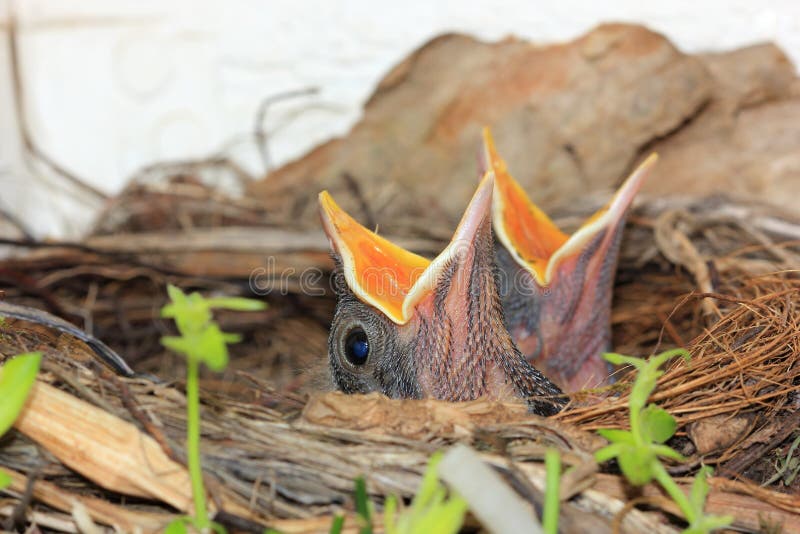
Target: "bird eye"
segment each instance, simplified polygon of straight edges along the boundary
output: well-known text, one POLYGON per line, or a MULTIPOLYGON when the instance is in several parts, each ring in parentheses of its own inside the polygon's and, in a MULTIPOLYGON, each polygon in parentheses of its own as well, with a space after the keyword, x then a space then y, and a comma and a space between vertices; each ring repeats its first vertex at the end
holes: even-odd
POLYGON ((367 361, 370 350, 368 338, 363 329, 357 327, 351 330, 347 335, 344 346, 345 354, 348 361, 355 366, 363 366, 367 361))

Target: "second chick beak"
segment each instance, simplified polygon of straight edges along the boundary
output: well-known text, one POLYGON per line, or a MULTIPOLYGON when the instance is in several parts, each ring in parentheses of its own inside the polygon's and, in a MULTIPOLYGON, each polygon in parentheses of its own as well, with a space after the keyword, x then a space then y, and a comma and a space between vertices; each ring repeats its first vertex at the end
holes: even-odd
POLYGON ((499 157, 487 128, 484 132, 483 163, 496 173, 495 196, 493 206, 493 224, 498 243, 496 249, 497 262, 506 280, 502 297, 509 331, 522 352, 529 361, 568 392, 605 384, 610 381, 611 368, 600 356, 610 348, 610 318, 612 290, 622 232, 627 214, 634 197, 658 158, 652 154, 626 180, 609 203, 593 215, 572 236, 562 232, 545 213, 532 202, 507 170, 505 162, 499 157))

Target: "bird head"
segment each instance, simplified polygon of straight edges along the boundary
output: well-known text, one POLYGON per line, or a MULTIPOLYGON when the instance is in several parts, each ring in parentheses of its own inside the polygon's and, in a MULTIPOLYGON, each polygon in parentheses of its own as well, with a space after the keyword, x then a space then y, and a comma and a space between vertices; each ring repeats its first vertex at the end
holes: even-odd
POLYGON ((610 201, 590 217, 571 235, 564 233, 529 197, 508 171, 506 164, 497 153, 489 131, 485 129, 483 135, 482 166, 495 174, 492 216, 496 242, 496 260, 502 276, 501 296, 509 331, 521 351, 529 361, 568 392, 609 383, 611 370, 601 356, 610 346, 610 317, 612 289, 623 228, 632 200, 657 159, 655 153, 647 158, 625 181, 610 201))
POLYGON ((493 173, 485 175, 473 196, 448 246, 432 261, 403 249, 362 226, 340 208, 326 191, 320 194, 319 201, 322 224, 331 244, 336 265, 335 283, 338 299, 329 339, 329 362, 333 381, 340 390, 352 393, 380 392, 395 398, 433 397, 441 400, 460 401, 486 397, 499 400, 525 399, 534 412, 545 415, 557 412, 563 402, 560 391, 525 360, 513 343, 505 327, 502 309, 497 290, 491 230, 491 209, 494 181, 493 173))

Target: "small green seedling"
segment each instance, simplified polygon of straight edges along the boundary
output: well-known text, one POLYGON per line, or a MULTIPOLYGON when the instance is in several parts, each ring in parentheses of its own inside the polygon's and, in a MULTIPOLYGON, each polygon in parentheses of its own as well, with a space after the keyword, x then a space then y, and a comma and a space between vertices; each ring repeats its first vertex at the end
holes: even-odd
POLYGON ((369 500, 366 485, 366 481, 362 476, 355 479, 354 497, 356 512, 360 527, 359 534, 372 534, 372 518, 374 510, 373 503, 369 500))
POLYGON ((690 525, 684 534, 703 534, 730 524, 734 518, 730 516, 706 516, 702 514, 709 489, 706 480, 711 468, 703 467, 695 479, 689 497, 684 494, 678 485, 670 476, 658 457, 665 457, 680 461, 686 460, 681 454, 664 444, 676 432, 677 424, 673 416, 655 404, 645 405, 656 384, 656 380, 664 374, 659 368, 670 359, 681 356, 688 362, 690 355, 685 349, 674 349, 652 357, 647 360, 611 353, 603 355, 606 360, 616 365, 628 364, 637 369, 637 375, 629 397, 630 430, 604 429, 597 431, 611 443, 595 453, 596 461, 603 462, 616 458, 621 470, 630 483, 642 486, 654 479, 660 484, 682 511, 690 525))
POLYGON ((213 321, 212 309, 225 309, 241 311, 258 311, 267 307, 263 302, 242 298, 231 297, 219 298, 206 298, 198 293, 187 295, 174 285, 168 285, 168 294, 171 302, 162 308, 161 316, 175 321, 180 336, 163 336, 161 342, 164 346, 185 356, 187 361, 186 395, 187 399, 187 462, 191 479, 195 513, 193 517, 181 517, 169 524, 165 532, 169 534, 186 533, 190 525, 201 531, 212 529, 216 532, 225 532, 221 526, 210 521, 206 506, 206 498, 201 469, 199 443, 200 435, 199 398, 199 365, 204 362, 212 371, 223 371, 228 363, 228 344, 240 341, 239 335, 222 332, 218 325, 213 321))
MULTIPOLYGON (((419 488, 410 506, 406 509, 398 510, 402 505, 397 496, 392 495, 387 498, 384 505, 384 533, 389 534, 412 534, 426 532, 441 534, 457 534, 463 524, 468 505, 464 499, 454 494, 448 495, 447 489, 438 481, 438 464, 442 458, 442 453, 437 452, 430 459, 419 488)), ((369 500, 365 481, 363 477, 358 477, 355 482, 354 500, 359 528, 359 534, 373 534, 374 504, 369 500)), ((328 534, 341 534, 344 524, 344 516, 336 516, 328 534)))
POLYGON ((561 458, 557 450, 552 448, 547 448, 545 455, 545 466, 546 472, 544 505, 542 523, 542 527, 545 534, 558 534, 558 525, 560 505, 560 497, 561 458))
MULTIPOLYGON (((356 514, 359 525, 359 534, 372 534, 372 519, 374 507, 368 496, 365 479, 362 477, 357 477, 354 482, 354 498, 356 514)), ((333 520, 328 534, 341 534, 346 518, 342 515, 336 515, 333 520)))
POLYGON ((453 534, 458 533, 463 523, 469 504, 461 497, 452 493, 448 496, 447 488, 438 481, 438 464, 442 458, 442 453, 438 452, 431 457, 419 488, 409 508, 398 512, 399 500, 394 495, 387 498, 384 508, 384 529, 387 534, 411 534, 425 532, 432 532, 444 534, 453 534))
POLYGON ((657 380, 664 373, 658 368, 671 358, 681 355, 688 360, 689 354, 682 348, 657 355, 647 360, 610 353, 603 357, 614 365, 629 364, 636 368, 638 373, 630 394, 629 403, 631 430, 604 429, 597 431, 612 444, 596 452, 596 461, 601 462, 616 458, 624 475, 633 485, 643 485, 651 481, 656 475, 659 455, 683 462, 684 457, 664 444, 676 431, 676 420, 668 413, 654 404, 645 407, 646 401, 654 388, 657 380))
POLYGON ((706 534, 713 531, 730 525, 734 519, 731 515, 722 516, 704 515, 704 510, 706 499, 710 489, 707 479, 712 473, 713 469, 708 466, 703 466, 696 475, 691 488, 688 500, 692 513, 687 513, 687 510, 683 510, 690 522, 689 526, 683 532, 683 534, 706 534))
POLYGON ((345 517, 342 515, 336 515, 333 520, 331 526, 329 530, 329 534, 341 534, 344 526, 345 517))
MULTIPOLYGON (((0 437, 7 432, 19 416, 24 406, 39 370, 42 356, 39 352, 21 354, 8 360, 0 369, 0 414, 0 437)), ((8 474, 0 469, 0 489, 8 487, 12 481, 8 474)))

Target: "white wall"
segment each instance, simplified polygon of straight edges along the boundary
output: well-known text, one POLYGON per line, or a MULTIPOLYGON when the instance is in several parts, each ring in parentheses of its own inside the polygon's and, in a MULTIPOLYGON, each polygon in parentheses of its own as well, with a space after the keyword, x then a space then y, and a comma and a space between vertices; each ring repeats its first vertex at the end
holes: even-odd
POLYGON ((100 203, 68 186, 50 171, 24 157, 12 100, 6 34, 10 10, 16 12, 26 112, 34 140, 54 159, 87 182, 109 193, 117 192, 129 176, 142 166, 159 160, 198 157, 222 151, 235 157, 254 175, 264 171, 250 135, 258 106, 266 96, 309 86, 319 86, 321 94, 276 104, 267 118, 267 129, 275 135, 269 147, 276 164, 293 158, 327 137, 344 133, 359 116, 360 107, 380 77, 413 48, 443 30, 468 32, 491 41, 512 33, 539 42, 569 40, 602 21, 638 21, 666 34, 685 51, 722 50, 763 40, 776 40, 800 66, 800 2, 796 0, 753 1, 739 0, 648 2, 625 0, 600 2, 507 0, 499 2, 408 0, 401 2, 307 0, 303 1, 209 0, 0 0, 0 184, 0 208, 19 214, 38 235, 77 235, 91 219, 100 203))

